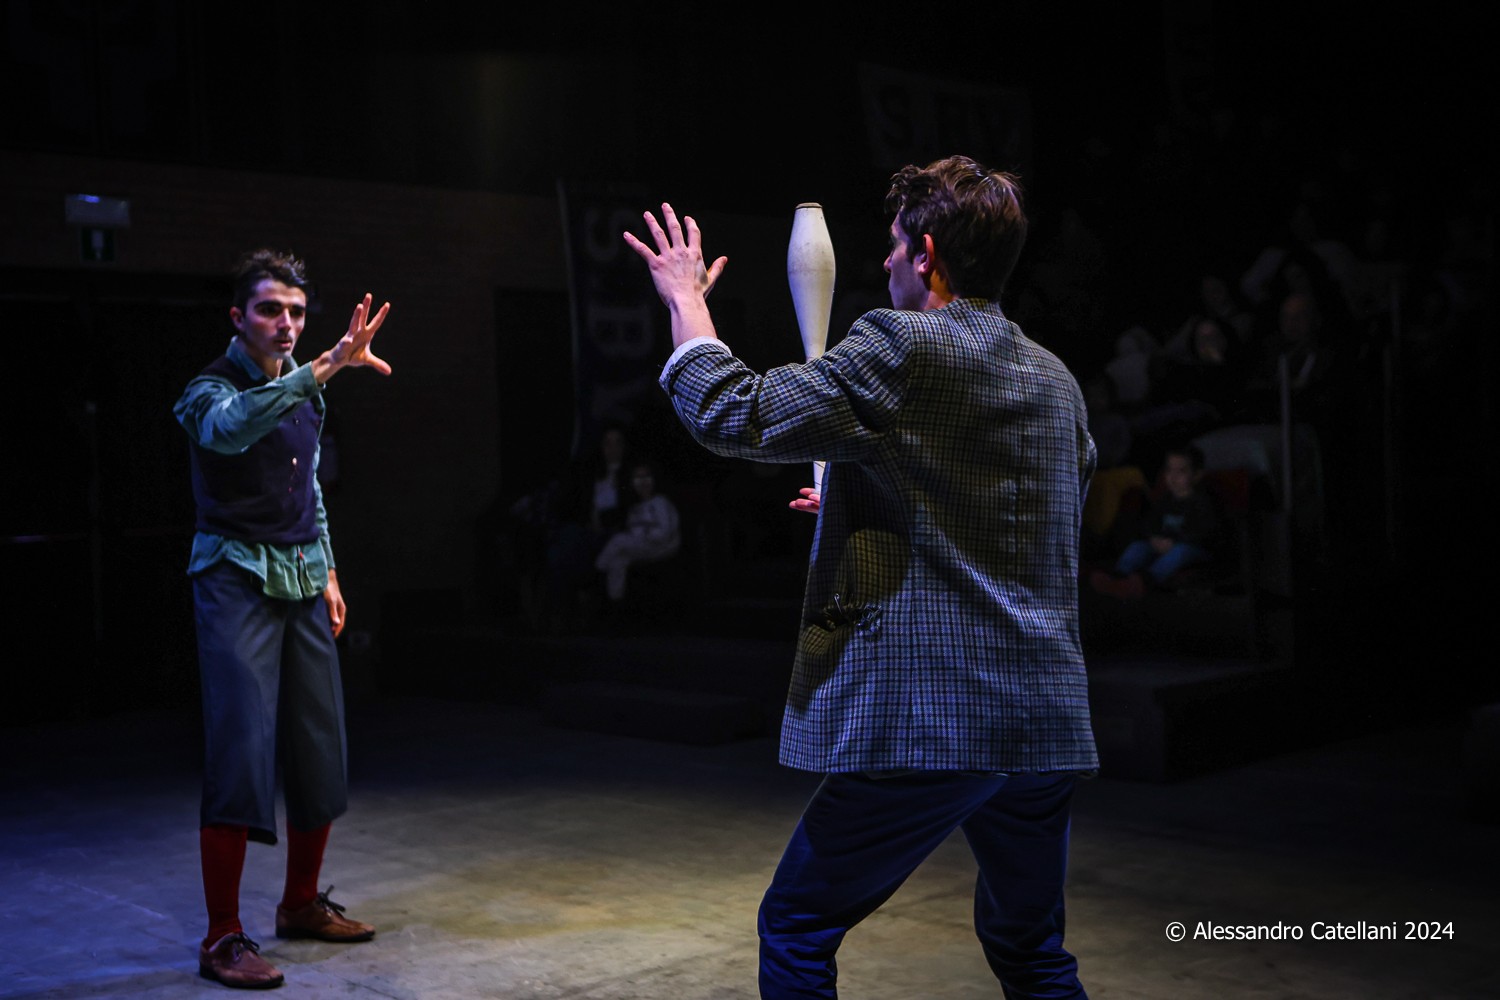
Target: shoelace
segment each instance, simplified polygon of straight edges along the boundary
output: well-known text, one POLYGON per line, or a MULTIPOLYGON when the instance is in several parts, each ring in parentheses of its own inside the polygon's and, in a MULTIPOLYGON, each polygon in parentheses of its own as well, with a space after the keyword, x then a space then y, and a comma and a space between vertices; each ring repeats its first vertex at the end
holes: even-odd
POLYGON ((231 946, 236 946, 244 950, 248 950, 258 954, 261 950, 259 944, 242 931, 236 934, 231 946))
POLYGON ((331 883, 327 889, 319 893, 316 898, 315 902, 321 906, 337 914, 341 915, 345 912, 346 907, 333 901, 329 896, 335 887, 331 883))

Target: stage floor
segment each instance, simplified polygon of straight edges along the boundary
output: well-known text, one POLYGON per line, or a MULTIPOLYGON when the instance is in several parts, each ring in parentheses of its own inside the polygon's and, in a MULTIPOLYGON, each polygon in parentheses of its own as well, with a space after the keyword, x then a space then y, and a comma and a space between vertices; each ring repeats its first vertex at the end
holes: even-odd
MULTIPOLYGON (((786 836, 817 779, 778 768, 769 738, 696 748, 551 728, 531 709, 477 703, 367 698, 350 707, 352 810, 335 825, 323 879, 353 916, 380 926, 374 942, 349 946, 276 940, 272 927, 284 849, 251 845, 242 891, 245 928, 288 977, 280 997, 569 999, 584 1000, 731 1000, 755 997, 755 909, 786 836)), ((1500 932, 1500 829, 1467 823, 1459 816, 1459 728, 1430 727, 1360 738, 1167 785, 1100 779, 1082 784, 1075 806, 1068 940, 1093 1000, 1458 998, 1500 995, 1493 954, 1500 932), (1393 926, 1402 939, 1409 920, 1442 935, 1430 940, 1313 940, 1334 924, 1363 934, 1393 926), (1302 940, 1194 939, 1209 924, 1299 929, 1302 940), (1184 923, 1188 941, 1167 940, 1171 922, 1184 923)), ((179 997, 229 994, 196 976, 195 943, 204 930, 197 855, 197 718, 178 711, 120 716, 99 722, 0 731, 0 997, 179 997)), ((874 916, 850 934, 840 955, 842 995, 858 1000, 991 998, 999 994, 969 927, 973 866, 960 836, 952 839, 874 916)))

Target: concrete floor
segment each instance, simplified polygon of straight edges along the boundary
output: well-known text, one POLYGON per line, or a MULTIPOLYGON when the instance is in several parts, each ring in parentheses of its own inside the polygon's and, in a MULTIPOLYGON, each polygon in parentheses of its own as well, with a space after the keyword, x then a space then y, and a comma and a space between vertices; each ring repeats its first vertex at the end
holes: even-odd
MULTIPOLYGON (((251 846, 241 906, 248 931, 288 976, 282 997, 730 1000, 755 997, 755 906, 814 777, 779 769, 769 738, 704 749, 550 728, 530 709, 439 701, 367 699, 351 708, 352 810, 336 825, 324 874, 352 915, 381 927, 373 943, 349 946, 275 940, 271 923, 282 871, 282 849, 251 846)), ((1500 976, 1491 963, 1499 930, 1500 831, 1458 817, 1457 732, 1435 727, 1354 740, 1172 785, 1088 781, 1076 797, 1068 936, 1092 998, 1312 999, 1500 997, 1500 976), (1433 920, 1452 925, 1452 937, 1429 941, 1167 941, 1168 923, 1293 924, 1309 935, 1317 921, 1380 924, 1433 920)), ((0 997, 205 997, 229 993, 196 977, 195 947, 203 922, 196 848, 197 720, 183 711, 117 717, 98 723, 0 731, 0 997)), ((841 954, 842 994, 854 1000, 951 1000, 999 996, 968 926, 973 867, 960 838, 947 843, 882 910, 851 934, 841 954)))

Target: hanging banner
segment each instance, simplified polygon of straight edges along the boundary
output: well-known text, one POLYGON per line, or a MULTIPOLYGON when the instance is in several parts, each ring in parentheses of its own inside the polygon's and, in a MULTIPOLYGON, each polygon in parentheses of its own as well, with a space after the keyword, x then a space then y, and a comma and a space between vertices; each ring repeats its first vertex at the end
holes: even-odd
POLYGON ((568 265, 576 406, 571 453, 589 448, 606 424, 630 425, 646 394, 655 392, 661 365, 670 352, 670 338, 658 299, 639 257, 622 241, 623 231, 641 232, 646 195, 639 185, 559 181, 559 192, 568 265))
POLYGON ((1022 90, 939 79, 864 63, 860 69, 861 91, 873 166, 881 172, 892 172, 912 162, 919 165, 959 152, 989 166, 1030 177, 1032 164, 1031 115, 1030 99, 1022 90))

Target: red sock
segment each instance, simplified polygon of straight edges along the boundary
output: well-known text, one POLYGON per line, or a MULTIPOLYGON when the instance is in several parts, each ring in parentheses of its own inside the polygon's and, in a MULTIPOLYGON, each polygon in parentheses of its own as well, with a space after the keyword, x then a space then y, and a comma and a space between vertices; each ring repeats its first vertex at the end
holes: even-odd
POLYGON ((299 909, 313 902, 318 894, 318 882, 323 856, 331 827, 331 823, 311 831, 302 831, 288 824, 287 829, 288 856, 284 894, 280 906, 288 911, 299 909))
POLYGON ((239 917, 239 890, 247 843, 247 827, 216 824, 200 828, 200 850, 205 899, 209 923, 206 943, 211 945, 227 935, 243 930, 239 917))

